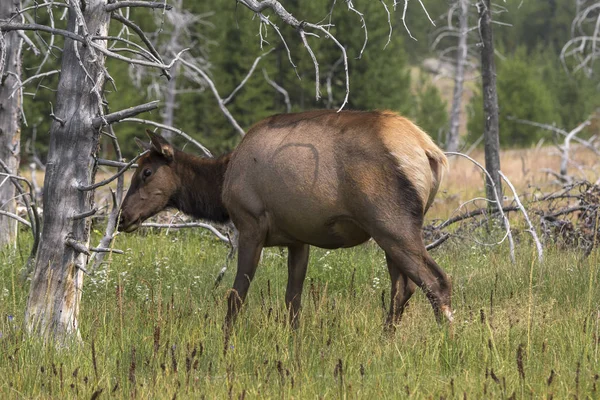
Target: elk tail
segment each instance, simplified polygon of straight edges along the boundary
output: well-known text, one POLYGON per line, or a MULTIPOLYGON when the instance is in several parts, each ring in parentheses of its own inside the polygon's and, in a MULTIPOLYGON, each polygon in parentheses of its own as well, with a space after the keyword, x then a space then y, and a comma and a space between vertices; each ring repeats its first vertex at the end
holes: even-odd
POLYGON ((449 167, 447 158, 441 149, 432 142, 430 146, 424 150, 428 158, 432 176, 431 187, 427 203, 423 214, 425 214, 433 202, 445 174, 449 167))

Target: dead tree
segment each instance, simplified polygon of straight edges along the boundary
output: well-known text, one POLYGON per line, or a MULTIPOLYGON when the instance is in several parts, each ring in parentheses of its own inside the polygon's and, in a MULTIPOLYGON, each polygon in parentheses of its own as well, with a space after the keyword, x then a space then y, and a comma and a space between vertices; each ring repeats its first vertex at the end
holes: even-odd
MULTIPOLYGON (((21 78, 21 57, 22 39, 19 32, 8 32, 4 34, 0 33, 0 160, 4 161, 5 166, 0 171, 7 174, 17 174, 20 160, 20 127, 21 97, 13 94, 13 87, 19 83, 21 78)), ((0 210, 7 213, 16 214, 17 205, 15 184, 7 177, 0 177, 0 210)), ((17 219, 6 215, 0 215, 0 248, 15 242, 17 234, 17 219)), ((20 7, 20 0, 3 0, 0 4, 0 20, 8 19, 15 15, 20 7)))
MULTIPOLYGON (((158 67, 166 70, 171 66, 164 64, 158 55, 149 50, 143 53, 150 61, 133 60, 107 49, 107 42, 115 39, 108 36, 109 23, 114 12, 127 4, 110 3, 106 0, 88 0, 82 8, 77 0, 66 3, 43 3, 48 7, 59 6, 68 8, 68 20, 67 29, 63 30, 50 26, 17 23, 14 17, 0 24, 2 33, 35 30, 63 36, 65 41, 62 53, 61 70, 56 103, 51 112, 52 122, 43 196, 44 217, 42 234, 35 265, 25 317, 26 328, 31 333, 62 344, 78 333, 78 317, 85 267, 91 251, 104 251, 89 247, 90 231, 90 221, 88 217, 94 213, 94 184, 101 127, 148 109, 156 108, 156 104, 144 106, 104 115, 103 88, 106 79, 112 79, 103 64, 106 56, 158 67)), ((143 2, 145 7, 164 8, 164 3, 143 2)), ((38 4, 20 11, 37 9, 38 4)))
POLYGON ((600 55, 600 2, 593 0, 575 0, 576 8, 576 15, 572 23, 571 30, 571 39, 566 42, 561 52, 560 57, 566 71, 574 73, 581 70, 586 76, 590 77, 598 72, 596 62, 600 55))
MULTIPOLYGON (((499 174, 500 168, 500 160, 499 153, 500 149, 499 140, 499 112, 498 99, 496 87, 496 70, 494 58, 494 50, 492 24, 492 16, 490 0, 481 0, 477 4, 480 19, 481 51, 481 62, 482 84, 484 115, 484 134, 485 166, 491 178, 489 178, 486 187, 487 198, 491 200, 495 198, 493 191, 495 186, 498 198, 502 199, 502 189, 501 178, 499 174), (491 179, 494 184, 489 181, 491 179)), ((501 207, 501 204, 496 205, 501 207)))
MULTIPOLYGON (((25 318, 28 331, 46 337, 62 342, 72 334, 78 332, 78 317, 83 281, 83 270, 89 254, 90 222, 81 216, 93 209, 93 191, 83 191, 80 187, 90 185, 94 181, 96 155, 98 150, 99 132, 90 122, 100 114, 102 109, 101 93, 105 80, 104 60, 105 56, 71 38, 66 38, 62 56, 61 71, 54 114, 50 135, 50 143, 47 162, 43 198, 44 215, 42 236, 28 301, 25 318)), ((70 2, 67 31, 84 34, 92 32, 100 36, 107 36, 111 14, 104 11, 106 1, 92 0, 82 11, 77 2, 70 2)), ((98 46, 106 47, 106 40, 97 41, 98 46)))
POLYGON ((446 140, 446 150, 452 152, 458 151, 460 135, 459 128, 465 73, 468 51, 467 42, 468 28, 468 14, 469 0, 457 0, 457 6, 459 25, 456 64, 454 79, 453 97, 450 118, 449 128, 446 140))
MULTIPOLYGON (((44 212, 43 228, 25 315, 27 332, 63 345, 79 335, 78 320, 84 275, 91 253, 111 251, 105 247, 112 239, 120 199, 115 195, 113 211, 101 247, 90 247, 90 216, 95 214, 94 189, 121 177, 136 159, 124 164, 122 160, 99 160, 98 155, 100 137, 104 128, 117 121, 145 122, 164 128, 164 124, 133 118, 136 114, 158 107, 154 102, 105 115, 104 84, 108 81, 116 85, 105 66, 105 58, 109 57, 132 64, 159 69, 167 78, 175 62, 179 61, 200 80, 208 85, 217 99, 222 111, 242 135, 244 131, 225 107, 238 88, 227 98, 221 97, 207 74, 198 66, 181 58, 182 51, 173 55, 172 61, 166 64, 139 26, 128 19, 129 13, 121 13, 122 9, 129 7, 144 7, 167 10, 172 6, 164 2, 135 1, 88 0, 84 2, 69 0, 65 2, 51 2, 37 3, 19 10, 17 17, 26 12, 37 12, 41 7, 48 10, 50 25, 23 22, 15 17, 0 21, 1 38, 13 30, 26 37, 23 32, 38 31, 64 37, 60 71, 38 72, 38 77, 60 72, 55 106, 50 109, 50 116, 53 120, 50 133, 50 143, 46 166, 43 200, 44 212), (140 37, 137 44, 120 34, 109 36, 109 26, 111 19, 117 21, 140 37), (97 166, 102 163, 120 168, 114 176, 101 182, 94 183, 97 166), (54 27, 52 8, 67 8, 68 23, 66 30, 54 27), (125 43, 127 47, 116 49, 108 46, 109 42, 125 43)), ((273 28, 283 40, 278 28, 264 13, 270 9, 286 23, 296 28, 315 65, 316 93, 319 94, 319 70, 316 58, 306 37, 316 32, 331 39, 338 47, 343 55, 346 79, 346 100, 349 93, 349 87, 346 52, 344 46, 329 32, 327 24, 302 22, 291 15, 276 0, 239 0, 259 17, 261 33, 266 26, 273 28)), ((114 133, 108 128, 104 133, 112 139, 117 156, 118 141, 114 133)), ((346 0, 349 10, 356 12, 350 0, 346 0)), ((166 127, 180 134, 186 135, 176 128, 166 127)), ((403 21, 406 14, 407 2, 405 2, 403 21)), ((0 64, 0 74, 5 67, 0 64)), ((257 61, 250 70, 256 69, 257 61)))

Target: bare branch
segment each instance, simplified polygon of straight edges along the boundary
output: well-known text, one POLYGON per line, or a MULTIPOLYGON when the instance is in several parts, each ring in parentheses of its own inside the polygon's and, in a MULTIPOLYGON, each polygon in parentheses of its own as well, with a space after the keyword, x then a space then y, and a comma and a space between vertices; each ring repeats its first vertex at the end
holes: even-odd
POLYGON ((120 8, 129 7, 143 7, 150 8, 167 10, 171 10, 172 6, 166 3, 166 1, 162 2, 138 1, 120 1, 112 3, 106 5, 105 9, 108 13, 116 10, 120 8))
POLYGON ((250 69, 244 78, 240 83, 231 93, 227 98, 222 100, 224 105, 225 105, 231 101, 237 93, 246 83, 253 73, 261 59, 271 53, 275 49, 273 48, 268 51, 258 56, 253 63, 250 69))
POLYGON ((413 37, 406 23, 406 14, 408 7, 408 1, 410 0, 404 0, 404 7, 401 19, 402 19, 403 24, 410 38, 414 39, 412 40, 418 40, 414 37, 413 37))
POLYGON ((31 223, 18 215, 4 210, 0 210, 0 215, 3 215, 8 217, 14 219, 30 228, 31 228, 31 223))
POLYGON ((451 235, 448 233, 444 233, 442 236, 433 242, 425 246, 428 251, 434 249, 442 244, 448 239, 449 239, 451 235))
POLYGON ((225 116, 242 137, 245 135, 245 131, 241 128, 235 119, 231 114, 225 105, 215 85, 208 75, 201 69, 193 64, 183 59, 181 59, 182 64, 196 72, 207 82, 216 99, 221 110, 225 116))
POLYGON ((321 98, 320 91, 320 82, 319 65, 315 55, 307 40, 305 31, 301 28, 300 34, 302 41, 305 47, 309 53, 313 61, 315 69, 315 97, 317 101, 321 98))
POLYGON ((79 253, 82 253, 88 256, 92 255, 86 245, 82 243, 71 237, 70 237, 65 240, 65 244, 70 247, 72 248, 79 253))
POLYGON ((51 110, 49 115, 52 119, 56 121, 62 126, 64 126, 66 122, 65 121, 64 119, 60 118, 54 114, 52 102, 49 102, 51 110))
POLYGON ((538 253, 538 261, 543 264, 543 250, 535 229, 532 224, 528 214, 526 210, 522 204, 516 191, 513 185, 507 177, 499 170, 499 175, 503 178, 513 193, 515 201, 520 210, 523 214, 529 227, 528 231, 532 236, 536 245, 538 253))
MULTIPOLYGON (((117 13, 113 13, 110 17, 120 22, 124 25, 132 29, 138 36, 146 46, 152 55, 158 60, 162 63, 164 63, 160 55, 152 43, 148 38, 144 32, 138 25, 126 18, 117 13)), ((168 79, 171 79, 171 76, 167 69, 163 69, 163 72, 168 79)))
MULTIPOLYGON (((457 222, 458 222, 481 215, 485 215, 486 213, 490 213, 490 209, 483 207, 485 208, 479 208, 450 218, 445 221, 437 226, 434 227, 434 229, 439 230, 443 229, 457 222)), ((519 208, 515 206, 508 206, 502 208, 503 212, 517 211, 519 208)), ((492 209, 491 213, 498 213, 500 212, 492 209)), ((481 198, 484 200, 488 200, 489 199, 481 198)))
MULTIPOLYGON (((104 159, 97 159, 97 164, 100 165, 105 166, 116 167, 121 168, 127 165, 127 163, 123 162, 116 161, 104 159)), ((137 164, 134 164, 130 167, 134 168, 137 168, 137 164)))
POLYGON ((333 35, 329 34, 325 28, 321 26, 312 26, 318 29, 327 34, 327 37, 331 38, 341 51, 343 56, 345 72, 346 76, 346 94, 344 100, 342 104, 338 110, 338 112, 342 110, 348 102, 350 87, 349 71, 348 66, 347 54, 345 49, 337 39, 333 35))
POLYGON ((512 264, 516 263, 514 251, 514 243, 511 232, 510 227, 510 223, 503 210, 502 204, 498 196, 498 191, 496 190, 496 186, 487 170, 478 162, 471 157, 467 155, 457 152, 445 152, 446 155, 454 155, 463 157, 469 160, 482 170, 488 178, 488 181, 492 187, 497 207, 497 209, 501 215, 506 231, 506 236, 509 240, 510 253, 512 264))
POLYGON ((107 253, 124 254, 124 251, 122 250, 110 248, 94 247, 88 249, 92 252, 101 253, 107 253))
MULTIPOLYGON (((323 32, 327 38, 331 38, 334 43, 338 46, 343 55, 346 74, 346 96, 342 105, 339 110, 343 109, 347 102, 349 94, 349 78, 347 56, 345 48, 341 44, 331 33, 326 27, 330 25, 315 24, 300 21, 296 18, 283 7, 279 1, 275 0, 237 0, 241 3, 261 16, 261 20, 266 21, 272 26, 276 26, 261 12, 267 9, 271 9, 287 24, 297 29, 303 41, 312 58, 315 65, 315 69, 318 74, 318 64, 310 46, 308 46, 305 36, 307 34, 306 29, 307 28, 323 32)), ((316 98, 320 99, 318 77, 317 75, 316 94, 316 98)))
MULTIPOLYGON (((508 116, 507 119, 520 123, 540 128, 554 132, 566 137, 569 133, 563 129, 559 128, 554 125, 545 124, 532 121, 515 118, 511 116, 508 116)), ((571 139, 583 145, 587 148, 593 151, 595 154, 600 155, 600 151, 588 141, 586 141, 574 135, 571 139)), ((594 118, 591 118, 581 123, 584 124, 594 118)))
POLYGON ((263 74, 264 78, 268 84, 269 84, 276 90, 284 96, 284 101, 286 105, 286 109, 287 113, 291 113, 291 104, 288 92, 274 81, 269 78, 267 71, 263 68, 263 74))
POLYGON ((0 24, 0 31, 5 32, 18 30, 17 31, 29 30, 32 31, 40 31, 49 33, 53 35, 60 35, 64 37, 69 38, 73 40, 81 43, 85 43, 85 38, 72 32, 60 29, 48 27, 48 26, 37 24, 28 24, 8 23, 0 24))
POLYGON ((142 223, 140 227, 161 228, 169 228, 167 229, 174 228, 192 228, 199 227, 204 228, 210 230, 214 234, 222 241, 226 243, 230 243, 229 238, 224 235, 217 229, 212 225, 200 222, 192 222, 190 223, 178 223, 170 224, 148 223, 142 223))
POLYGON ((385 4, 385 0, 380 0, 386 12, 387 16, 388 23, 389 29, 388 39, 385 45, 384 44, 384 49, 388 46, 391 41, 391 38, 393 29, 391 21, 391 14, 386 3, 385 4))
POLYGON ((70 218, 73 220, 83 219, 93 215, 97 213, 98 209, 94 208, 88 211, 84 212, 74 215, 70 218))
POLYGON ((113 176, 95 184, 87 186, 80 186, 77 188, 81 191, 87 191, 95 189, 99 187, 107 184, 111 182, 120 176, 130 168, 139 158, 143 156, 149 152, 149 150, 146 150, 135 157, 113 176))
MULTIPOLYGON (((113 241, 117 228, 120 215, 121 204, 124 188, 124 176, 121 175, 117 178, 116 193, 111 190, 113 205, 112 209, 109 215, 105 230, 105 233, 99 244, 98 248, 108 248, 113 241)), ((101 263, 107 253, 103 252, 95 252, 88 262, 89 263, 93 272, 101 263)), ((110 134, 116 157, 120 160, 122 159, 122 155, 118 140, 113 131, 112 125, 108 125, 108 129, 110 134)))
POLYGON ((33 186, 27 179, 17 175, 12 174, 12 172, 4 161, 0 159, 0 166, 7 172, 3 173, 0 172, 0 176, 6 176, 10 177, 11 181, 20 195, 22 195, 27 210, 31 225, 32 230, 33 242, 32 248, 24 271, 26 275, 33 267, 35 258, 41 235, 41 227, 39 215, 35 201, 35 194, 33 186), (29 196, 25 196, 25 191, 19 182, 23 182, 26 183, 29 189, 29 196))
POLYGON ((291 57, 291 52, 289 47, 277 25, 270 21, 269 18, 261 14, 260 13, 261 21, 265 22, 271 26, 272 26, 280 38, 286 49, 289 61, 292 66, 293 67, 297 77, 300 79, 300 77, 298 73, 297 67, 294 63, 291 57))
POLYGON ((212 153, 205 147, 190 136, 181 130, 177 128, 149 120, 134 118, 125 118, 120 121, 123 122, 134 122, 138 123, 151 125, 159 128, 168 130, 173 132, 181 136, 193 144, 206 154, 209 157, 213 157, 212 153))
POLYGON ((35 56, 36 56, 40 55, 40 51, 27 35, 25 35, 23 31, 17 31, 17 33, 21 38, 29 47, 33 52, 35 56))
POLYGON ((153 110, 158 108, 159 100, 154 101, 119 111, 106 115, 103 117, 97 117, 92 120, 92 126, 95 128, 99 128, 103 125, 111 124, 136 115, 145 112, 153 110))
POLYGON ((33 80, 50 76, 55 74, 60 73, 60 70, 53 70, 51 71, 50 71, 34 75, 19 83, 15 83, 14 89, 10 96, 11 97, 13 97, 16 92, 33 80))
MULTIPOLYGON (((357 58, 360 59, 366 47, 368 40, 368 31, 366 26, 366 22, 364 18, 364 14, 355 9, 352 0, 346 0, 347 5, 349 10, 350 10, 358 15, 360 19, 362 26, 364 30, 365 37, 363 45, 357 58)), ((382 2, 387 11, 387 7, 385 4, 382 0, 382 2)), ((391 23, 390 25, 390 37, 391 35, 391 23)), ((389 21, 389 10, 388 12, 388 23, 389 21)))

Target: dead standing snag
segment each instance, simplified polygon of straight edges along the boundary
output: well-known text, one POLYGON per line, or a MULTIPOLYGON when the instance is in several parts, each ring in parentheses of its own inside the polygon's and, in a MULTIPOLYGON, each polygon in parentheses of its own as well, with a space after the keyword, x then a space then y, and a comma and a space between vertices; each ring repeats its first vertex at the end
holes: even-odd
POLYGON ((417 286, 422 288, 431 302, 438 322, 444 314, 451 321, 451 281, 425 250, 421 234, 424 215, 434 198, 447 165, 446 157, 429 136, 408 120, 390 112, 327 111, 323 110, 274 116, 261 121, 251 129, 234 152, 216 159, 203 159, 178 151, 160 136, 148 131, 151 140, 150 153, 141 158, 123 205, 119 229, 128 232, 138 229, 142 221, 168 207, 173 207, 195 217, 221 222, 231 219, 239 231, 238 271, 228 301, 226 326, 230 326, 245 298, 258 264, 262 247, 287 246, 289 251, 286 302, 292 324, 297 322, 310 245, 331 249, 357 246, 372 237, 385 252, 392 283, 390 310, 386 324, 393 325, 399 321, 405 306, 417 286))

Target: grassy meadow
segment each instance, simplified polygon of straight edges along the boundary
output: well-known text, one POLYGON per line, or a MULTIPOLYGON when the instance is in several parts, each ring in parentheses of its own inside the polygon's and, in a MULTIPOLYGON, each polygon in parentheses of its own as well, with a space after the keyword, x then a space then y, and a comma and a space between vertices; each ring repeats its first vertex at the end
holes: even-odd
MULTIPOLYGON (((204 230, 159 231, 147 230, 133 235, 118 235, 113 246, 125 250, 125 255, 107 256, 105 265, 85 278, 80 317, 81 340, 67 348, 45 347, 22 332, 28 285, 19 283, 19 271, 27 257, 31 243, 25 230, 16 249, 0 251, 0 399, 134 398, 138 399, 363 398, 465 399, 499 398, 600 399, 600 296, 598 250, 583 260, 581 253, 548 246, 542 266, 536 261, 534 248, 527 233, 516 234, 517 264, 510 264, 507 243, 484 247, 471 238, 455 237, 431 253, 453 278, 454 325, 437 326, 429 303, 420 290, 415 294, 395 334, 384 333, 383 325, 389 301, 389 279, 383 253, 373 242, 352 249, 329 251, 313 248, 303 298, 303 310, 298 331, 289 329, 284 303, 287 270, 285 249, 266 248, 246 305, 239 317, 229 346, 224 354, 222 328, 228 291, 236 271, 233 265, 218 288, 213 285, 229 249, 204 230)), ((456 160, 431 213, 431 218, 448 218, 462 202, 481 194, 481 175, 472 165, 456 160)), ((503 169, 522 191, 534 183, 549 184, 538 169, 556 161, 545 149, 519 153, 503 152, 503 169)), ((497 242, 503 233, 482 229, 475 236, 479 242, 497 242)), ((104 227, 94 227, 95 243, 104 227)), ((591 163, 588 154, 579 161, 591 163)), ((522 229, 517 219, 513 226, 522 229)))
POLYGON ((382 331, 389 295, 389 279, 383 255, 374 243, 351 249, 335 251, 313 250, 305 289, 300 329, 294 332, 287 326, 284 302, 286 278, 285 253, 275 248, 267 249, 226 355, 223 350, 222 326, 227 291, 233 279, 233 268, 228 271, 221 286, 213 287, 228 250, 207 234, 193 230, 168 233, 159 232, 117 237, 116 246, 127 250, 126 256, 117 256, 85 281, 80 318, 81 342, 66 349, 43 347, 21 330, 28 289, 18 284, 17 269, 27 255, 19 251, 2 253, 0 272, 0 399, 40 398, 366 398, 600 398, 600 381, 598 252, 583 261, 578 254, 549 249, 542 267, 535 262, 531 246, 520 243, 516 266, 510 263, 504 246, 487 250, 450 242, 432 253, 453 277, 453 305, 457 318, 452 327, 436 325, 430 305, 421 292, 417 292, 394 336, 382 331))

